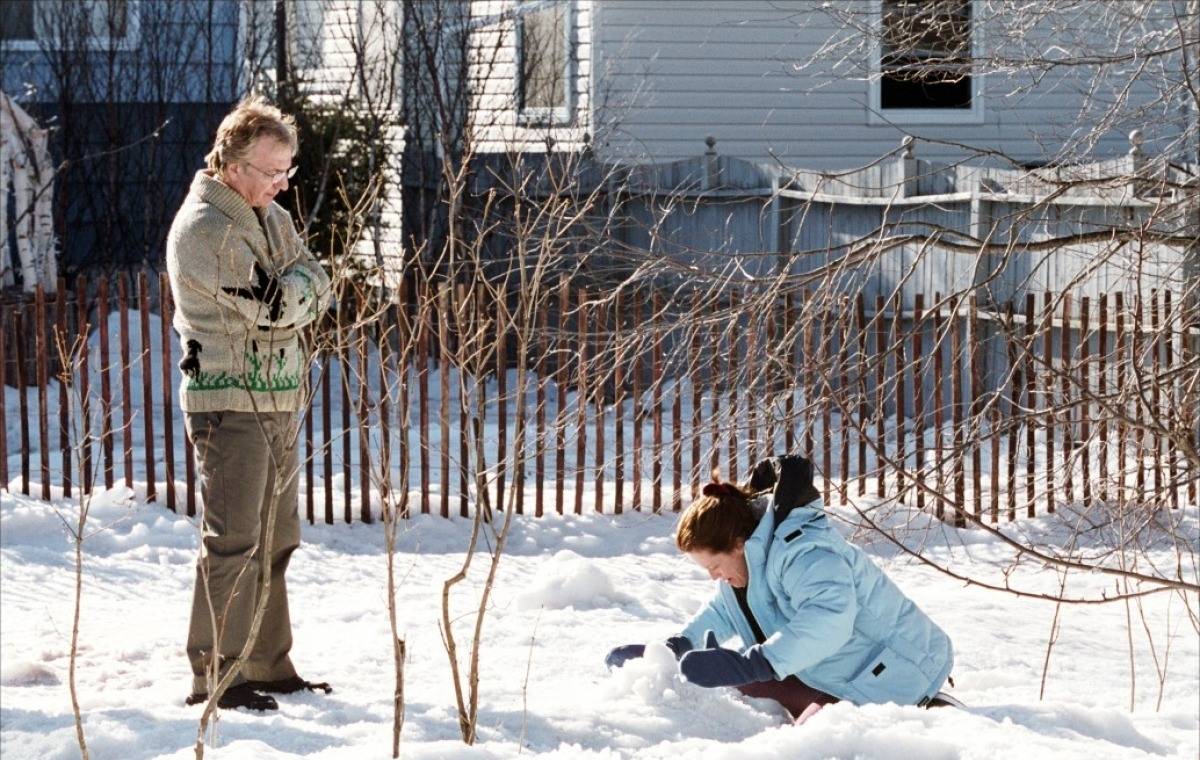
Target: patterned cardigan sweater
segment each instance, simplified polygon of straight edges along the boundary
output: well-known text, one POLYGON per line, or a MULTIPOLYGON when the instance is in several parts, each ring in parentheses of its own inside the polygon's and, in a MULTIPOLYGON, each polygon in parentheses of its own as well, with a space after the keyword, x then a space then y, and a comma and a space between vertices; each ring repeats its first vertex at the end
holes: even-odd
POLYGON ((237 192, 204 171, 197 172, 185 201, 175 217, 168 236, 166 258, 175 311, 173 323, 185 353, 180 365, 183 375, 179 392, 184 412, 236 411, 253 412, 293 412, 299 408, 308 373, 308 360, 300 339, 300 329, 322 315, 331 298, 329 278, 299 237, 288 213, 277 204, 254 210, 237 192))

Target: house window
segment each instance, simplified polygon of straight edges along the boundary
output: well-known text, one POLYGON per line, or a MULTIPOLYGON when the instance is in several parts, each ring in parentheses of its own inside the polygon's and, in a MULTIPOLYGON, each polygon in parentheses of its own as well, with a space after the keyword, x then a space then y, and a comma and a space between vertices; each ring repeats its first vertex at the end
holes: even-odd
POLYGON ((8 0, 0 4, 0 40, 7 42, 31 42, 35 40, 34 29, 34 13, 33 0, 8 0))
POLYGON ((518 75, 516 84, 518 113, 524 121, 539 123, 567 123, 571 118, 573 88, 571 38, 572 21, 570 0, 541 0, 536 2, 524 2, 518 9, 516 34, 518 75))
POLYGON ((40 48, 59 49, 119 49, 131 47, 136 40, 138 0, 0 0, 0 44, 10 48, 35 50, 40 48))
POLYGON ((111 41, 123 40, 127 37, 130 27, 130 5, 129 0, 103 0, 93 3, 92 12, 92 24, 97 37, 111 41))
POLYGON ((895 121, 903 123, 971 122, 982 120, 982 97, 971 67, 975 33, 970 0, 880 0, 877 54, 878 72, 872 83, 872 104, 881 121, 895 121))
MULTIPOLYGON (((326 6, 314 3, 297 3, 286 6, 288 27, 288 47, 289 65, 301 70, 312 71, 320 68, 323 62, 321 45, 323 33, 328 34, 329 30, 324 28, 326 6)), ((348 37, 348 31, 341 28, 349 23, 342 18, 331 19, 331 26, 337 26, 333 36, 340 39, 348 37)))

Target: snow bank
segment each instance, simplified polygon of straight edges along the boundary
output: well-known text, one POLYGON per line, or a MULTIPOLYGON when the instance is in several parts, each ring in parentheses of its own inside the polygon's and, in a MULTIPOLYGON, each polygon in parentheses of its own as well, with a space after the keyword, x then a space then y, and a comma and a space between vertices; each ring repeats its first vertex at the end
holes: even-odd
MULTIPOLYGON (((898 585, 947 629, 956 644, 955 692, 970 708, 926 711, 912 707, 832 705, 798 728, 776 704, 682 682, 663 642, 714 589, 706 575, 672 548, 673 515, 629 514, 516 520, 481 635, 479 743, 470 749, 461 744, 440 627, 442 583, 462 565, 468 522, 417 516, 399 532, 397 607, 408 650, 403 757, 420 759, 569 758, 701 759, 884 758, 1193 758, 1200 754, 1200 645, 1177 594, 1151 595, 1141 601, 1157 647, 1152 655, 1134 611, 1135 710, 1130 713, 1129 655, 1124 604, 1069 606, 1061 612, 1062 633, 1051 655, 1045 702, 1037 697, 1054 605, 968 587, 872 541, 868 546, 898 585), (602 661, 611 646, 648 643, 646 656, 610 673, 602 661), (1153 657, 1161 662, 1170 645, 1161 711, 1153 657)), ((85 542, 84 600, 77 679, 93 758, 191 758, 199 710, 182 704, 191 678, 183 650, 199 532, 194 521, 140 501, 144 484, 97 493, 85 542)), ((303 676, 333 682, 333 695, 284 695, 276 715, 223 714, 214 758, 384 758, 390 756, 392 659, 384 593, 386 565, 381 525, 308 525, 289 572, 296 663, 303 676)), ((78 756, 66 684, 74 582, 71 533, 77 507, 55 490, 52 501, 0 493, 0 753, 6 758, 65 758, 78 756)), ((1030 562, 1014 567, 1005 545, 979 531, 957 531, 915 515, 904 528, 923 531, 926 557, 1035 590, 1056 590, 1058 573, 1030 562)), ((469 578, 451 595, 451 611, 464 659, 484 569, 478 556, 469 578)), ((1170 515, 1187 551, 1199 553, 1200 510, 1193 507, 1170 515)), ((1007 527, 1047 544, 1061 538, 1061 523, 1043 518, 1007 527)), ((1081 593, 1113 588, 1111 578, 1073 574, 1069 589, 1081 593)), ((1175 563, 1174 549, 1151 542, 1150 558, 1164 567, 1175 563)), ((836 511, 845 532, 855 531, 853 514, 836 511)), ((1092 530, 1083 543, 1107 540, 1092 530)))

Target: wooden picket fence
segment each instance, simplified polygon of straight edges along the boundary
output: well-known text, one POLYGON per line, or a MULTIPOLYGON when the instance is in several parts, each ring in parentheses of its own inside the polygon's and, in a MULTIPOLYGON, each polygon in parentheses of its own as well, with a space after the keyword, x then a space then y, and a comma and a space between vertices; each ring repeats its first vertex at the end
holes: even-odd
MULTIPOLYGON (((603 299, 564 280, 538 314, 526 365, 531 374, 528 393, 515 394, 508 377, 517 361, 511 335, 496 332, 491 352, 470 367, 455 365, 452 348, 479 325, 457 323, 445 309, 426 310, 421 334, 404 334, 420 299, 445 298, 445 289, 409 286, 360 343, 316 363, 310 376, 314 396, 301 430, 302 508, 309 522, 372 521, 383 498, 399 499, 402 511, 468 516, 480 499, 474 488, 471 435, 486 436, 489 507, 529 514, 680 510, 715 468, 733 480, 760 456, 787 450, 805 453, 822 475, 826 502, 891 498, 962 520, 956 507, 991 522, 1052 511, 1062 503, 1139 502, 1149 492, 1156 507, 1196 503, 1197 478, 1166 437, 1135 424, 1147 414, 1174 422, 1196 419, 1195 364, 1200 348, 1200 319, 1168 291, 1129 300, 1121 293, 1072 299, 1069 294, 1028 294, 1022 302, 981 307, 970 300, 951 310, 936 294, 904 302, 823 299, 804 292, 782 294, 764 315, 738 313, 738 292, 724 294, 724 318, 681 325, 664 294, 603 299), (1116 416, 1104 401, 1134 378, 1143 372, 1142 401, 1116 416), (409 361, 400 367, 396 340, 415 340, 409 361), (388 463, 386 479, 373 470, 368 450, 388 463), (410 473, 405 489, 394 480, 401 468, 410 473), (514 440, 519 424, 529 429, 525 442, 514 440), (806 313, 803 330, 787 329, 806 313)), ((131 288, 123 278, 85 282, 0 308, 0 384, 19 387, 15 438, 10 441, 6 406, 0 404, 0 482, 50 500, 55 480, 67 498, 82 486, 144 483, 146 498, 194 516, 197 502, 193 453, 179 414, 166 275, 141 272, 131 288), (67 383, 54 383, 56 345, 90 333, 93 349, 67 383), (19 479, 13 481, 9 451, 19 447, 19 479), (81 418, 92 436, 80 446, 81 418)))

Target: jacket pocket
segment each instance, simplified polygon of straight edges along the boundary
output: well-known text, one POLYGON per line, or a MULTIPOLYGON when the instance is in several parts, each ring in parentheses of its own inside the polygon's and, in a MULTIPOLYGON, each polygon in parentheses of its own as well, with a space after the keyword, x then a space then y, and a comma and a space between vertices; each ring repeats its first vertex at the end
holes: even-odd
POLYGON ((196 412, 186 412, 185 417, 185 430, 191 443, 195 446, 200 445, 214 434, 220 426, 226 413, 223 409, 218 411, 196 412))
POLYGON ((916 663, 884 644, 875 655, 867 659, 863 668, 851 679, 850 687, 870 703, 894 702, 900 704, 915 704, 923 698, 928 690, 930 678, 916 663))

